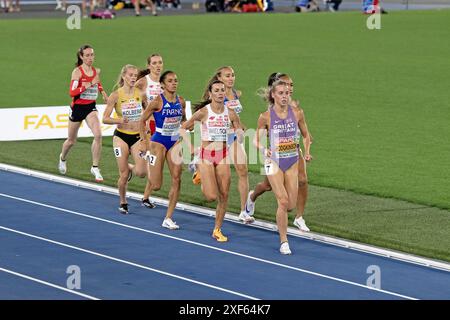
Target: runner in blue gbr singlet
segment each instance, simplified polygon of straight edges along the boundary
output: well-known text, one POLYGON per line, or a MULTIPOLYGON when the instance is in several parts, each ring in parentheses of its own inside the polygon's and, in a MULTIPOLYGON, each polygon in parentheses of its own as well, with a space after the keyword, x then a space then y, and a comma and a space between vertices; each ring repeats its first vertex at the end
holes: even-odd
POLYGON ((163 94, 160 94, 161 98, 163 102, 163 107, 159 111, 152 113, 155 119, 156 125, 156 131, 151 138, 151 141, 159 143, 163 145, 168 150, 178 141, 179 137, 179 131, 181 124, 183 114, 183 110, 180 102, 178 96, 176 96, 176 102, 168 102, 163 94))

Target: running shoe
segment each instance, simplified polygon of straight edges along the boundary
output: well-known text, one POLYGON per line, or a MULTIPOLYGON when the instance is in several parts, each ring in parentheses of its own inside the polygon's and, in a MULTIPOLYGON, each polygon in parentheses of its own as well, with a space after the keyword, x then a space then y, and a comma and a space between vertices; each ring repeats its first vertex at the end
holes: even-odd
POLYGON ((66 161, 61 159, 61 153, 59 156, 59 163, 58 168, 60 173, 64 175, 65 175, 67 170, 66 161))
POLYGON ((120 204, 119 208, 118 208, 120 213, 124 214, 128 214, 129 213, 128 208, 128 204, 126 203, 124 204, 120 204))
POLYGON ((280 249, 280 253, 284 255, 291 255, 292 253, 289 247, 289 246, 288 242, 285 242, 281 243, 280 249))
POLYGON ((254 217, 253 217, 250 215, 245 211, 241 211, 241 213, 239 215, 239 220, 240 220, 246 224, 250 224, 254 222, 255 221, 254 217))
POLYGON ((201 177, 199 172, 197 171, 195 172, 194 173, 192 179, 193 184, 199 185, 200 183, 201 185, 201 177))
POLYGON ((152 209, 156 207, 155 203, 150 201, 149 199, 142 199, 142 206, 146 207, 147 208, 152 209))
POLYGON ((301 231, 308 232, 311 230, 306 226, 305 219, 304 221, 303 217, 300 217, 295 219, 294 220, 293 224, 298 227, 301 231))
POLYGON ((228 238, 222 234, 221 229, 217 228, 216 227, 213 231, 212 237, 216 239, 219 242, 227 242, 228 240, 228 238))
POLYGON ((181 228, 170 218, 165 218, 162 224, 162 227, 167 228, 173 230, 175 230, 181 228))
POLYGON ((254 203, 251 199, 251 195, 254 191, 255 190, 250 190, 252 191, 249 191, 245 207, 245 211, 248 215, 253 216, 255 208, 255 201, 254 203))
POLYGON ((91 167, 91 170, 90 171, 92 175, 94 175, 96 183, 97 182, 102 182, 103 180, 103 178, 100 172, 100 169, 97 167, 91 167))

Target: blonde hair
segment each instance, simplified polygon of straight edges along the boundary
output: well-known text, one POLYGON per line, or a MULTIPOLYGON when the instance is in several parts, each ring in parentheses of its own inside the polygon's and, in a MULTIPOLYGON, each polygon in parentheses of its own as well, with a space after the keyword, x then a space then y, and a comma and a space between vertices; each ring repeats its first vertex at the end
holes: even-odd
POLYGON ((277 80, 273 81, 271 85, 267 87, 265 87, 258 89, 257 94, 265 101, 271 103, 269 104, 274 104, 274 100, 272 96, 272 94, 275 90, 276 87, 282 85, 288 86, 288 83, 285 81, 278 78, 277 80))
POLYGON ((134 69, 138 70, 139 69, 135 66, 130 64, 126 64, 128 65, 123 66, 115 84, 113 88, 113 90, 123 87, 124 83, 123 77, 129 69, 134 69))

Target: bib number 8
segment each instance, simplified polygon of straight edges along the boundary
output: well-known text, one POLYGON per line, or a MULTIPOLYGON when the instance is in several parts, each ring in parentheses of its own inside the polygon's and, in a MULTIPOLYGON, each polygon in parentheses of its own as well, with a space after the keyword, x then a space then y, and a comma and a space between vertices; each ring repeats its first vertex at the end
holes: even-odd
POLYGON ((119 147, 115 147, 114 150, 114 154, 116 158, 121 157, 121 148, 119 147))

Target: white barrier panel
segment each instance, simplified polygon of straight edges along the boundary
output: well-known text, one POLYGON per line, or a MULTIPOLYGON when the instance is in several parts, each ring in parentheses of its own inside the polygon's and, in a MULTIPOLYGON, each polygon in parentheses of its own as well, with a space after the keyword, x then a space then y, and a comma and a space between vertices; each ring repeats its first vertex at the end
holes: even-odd
MULTIPOLYGON (((58 139, 67 138, 68 122, 68 118, 70 110, 70 106, 54 106, 50 107, 13 108, 0 108, 0 141, 38 140, 45 139, 58 139)), ((85 121, 83 121, 78 133, 78 137, 92 137, 93 135, 85 121)), ((107 125, 101 124, 103 136, 113 136, 116 125, 107 125)), ((105 104, 96 104, 100 123, 106 106, 105 104)), ((192 116, 191 105, 191 101, 186 101, 186 116, 188 120, 192 116)))
MULTIPOLYGON (((68 118, 70 110, 70 106, 54 106, 50 107, 14 108, 0 108, 0 141, 36 140, 41 139, 56 139, 67 138, 68 130, 68 118)), ((93 135, 85 121, 83 121, 78 134, 79 137, 92 137, 93 135)), ((116 125, 102 125, 102 136, 112 136, 116 125)), ((106 105, 102 104, 97 106, 100 123, 102 118, 106 105)))
POLYGON ((185 101, 185 110, 186 120, 188 120, 192 117, 191 102, 189 101, 185 101))

